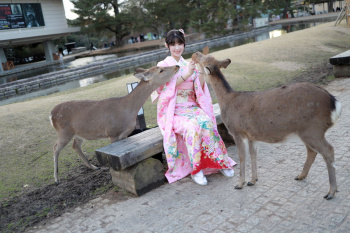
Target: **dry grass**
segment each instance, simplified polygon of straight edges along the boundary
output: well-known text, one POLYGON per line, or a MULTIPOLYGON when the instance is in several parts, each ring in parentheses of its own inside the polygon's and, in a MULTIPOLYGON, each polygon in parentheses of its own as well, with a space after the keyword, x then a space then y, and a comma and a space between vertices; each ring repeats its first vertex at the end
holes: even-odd
MULTIPOLYGON (((0 123, 1 127, 0 140, 0 202, 6 201, 8 197, 20 194, 33 188, 53 183, 53 170, 52 147, 56 139, 56 131, 50 126, 49 117, 51 109, 57 104, 68 100, 87 99, 102 99, 114 96, 123 96, 127 94, 126 83, 138 81, 131 74, 89 86, 13 104, 0 106, 0 123)), ((334 23, 327 23, 312 28, 287 34, 281 37, 219 51, 212 54, 218 59, 230 58, 232 63, 227 69, 223 71, 230 84, 237 90, 262 90, 291 82, 299 77, 305 77, 314 73, 321 67, 329 63, 329 58, 350 48, 350 29, 342 25, 333 28, 334 23)), ((59 165, 61 180, 69 169, 74 169, 81 161, 72 149, 70 143, 61 153, 59 165)), ((156 106, 148 100, 144 106, 147 123, 149 127, 156 125, 156 106)), ((86 142, 83 146, 83 151, 90 156, 94 156, 94 150, 108 144, 108 140, 86 142)))

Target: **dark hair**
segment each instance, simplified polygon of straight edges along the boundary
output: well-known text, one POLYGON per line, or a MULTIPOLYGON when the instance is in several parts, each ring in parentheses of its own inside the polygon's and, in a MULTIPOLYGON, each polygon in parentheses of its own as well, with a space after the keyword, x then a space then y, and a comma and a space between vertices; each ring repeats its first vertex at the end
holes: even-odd
POLYGON ((185 37, 183 33, 180 31, 176 29, 173 29, 168 32, 166 36, 165 41, 168 46, 175 44, 176 42, 182 44, 186 45, 185 37))

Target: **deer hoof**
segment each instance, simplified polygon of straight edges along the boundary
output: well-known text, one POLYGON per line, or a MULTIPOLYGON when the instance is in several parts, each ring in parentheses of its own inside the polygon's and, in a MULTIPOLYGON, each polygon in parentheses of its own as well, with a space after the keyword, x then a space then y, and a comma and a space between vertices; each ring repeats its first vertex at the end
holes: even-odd
POLYGON ((242 186, 237 185, 236 187, 235 185, 235 189, 242 189, 242 186))
POLYGON ((255 184, 256 183, 249 182, 248 181, 247 186, 254 186, 255 184))
POLYGON ((302 180, 306 177, 298 176, 294 179, 297 180, 302 180))
POLYGON ((327 200, 329 200, 333 199, 333 196, 328 194, 323 197, 327 200))
POLYGON ((58 185, 59 185, 60 182, 59 181, 55 181, 55 184, 58 185))

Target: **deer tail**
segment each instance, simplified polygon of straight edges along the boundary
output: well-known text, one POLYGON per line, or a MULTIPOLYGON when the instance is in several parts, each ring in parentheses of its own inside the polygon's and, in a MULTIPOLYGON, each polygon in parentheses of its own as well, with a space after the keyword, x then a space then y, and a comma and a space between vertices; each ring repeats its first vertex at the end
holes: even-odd
POLYGON ((331 99, 331 107, 332 105, 331 117, 332 123, 335 124, 335 123, 338 119, 340 117, 341 113, 342 106, 340 102, 336 100, 336 98, 332 95, 330 95, 331 99))

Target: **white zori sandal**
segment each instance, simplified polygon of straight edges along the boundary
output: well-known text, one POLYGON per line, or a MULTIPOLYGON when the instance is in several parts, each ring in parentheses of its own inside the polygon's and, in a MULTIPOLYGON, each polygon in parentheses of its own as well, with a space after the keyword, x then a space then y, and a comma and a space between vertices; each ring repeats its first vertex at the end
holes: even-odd
POLYGON ((226 177, 233 177, 234 175, 234 170, 232 169, 220 169, 220 172, 226 177))
POLYGON ((201 171, 194 175, 191 175, 191 177, 195 183, 199 184, 200 185, 207 185, 207 180, 202 171, 201 169, 201 171))

